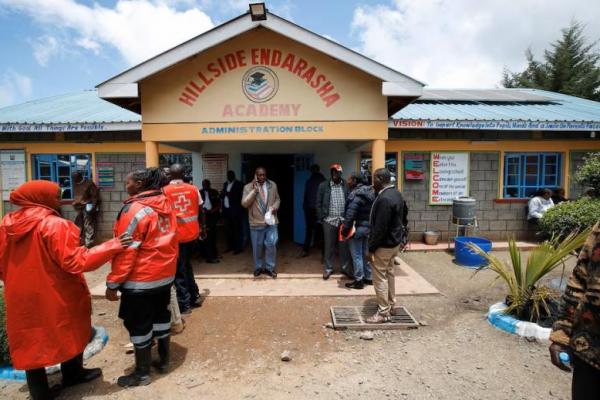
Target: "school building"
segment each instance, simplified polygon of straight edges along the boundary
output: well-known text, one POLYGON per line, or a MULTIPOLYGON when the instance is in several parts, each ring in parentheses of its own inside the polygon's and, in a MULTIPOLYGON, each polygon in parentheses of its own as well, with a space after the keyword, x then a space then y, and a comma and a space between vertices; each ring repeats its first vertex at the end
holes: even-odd
POLYGON ((0 109, 0 140, 2 207, 5 212, 12 208, 7 201, 10 190, 29 179, 48 179, 58 182, 63 189, 65 215, 73 215, 69 202, 72 192, 70 174, 73 169, 84 170, 102 189, 101 235, 107 236, 125 197, 124 178, 128 171, 145 166, 166 166, 176 161, 185 164, 197 185, 207 177, 219 191, 229 168, 245 183, 251 179, 257 165, 265 166, 269 177, 278 184, 282 200, 280 215, 282 235, 300 242, 304 238, 303 189, 310 165, 316 162, 327 176, 330 163, 341 163, 346 173, 359 170, 367 174, 383 166, 391 170, 410 207, 410 228, 415 239, 425 230, 449 231, 452 198, 469 195, 477 200, 479 235, 494 239, 505 239, 508 234, 522 238, 529 235, 525 211, 527 198, 538 189, 564 187, 568 197, 577 197, 583 190, 574 183, 573 174, 587 153, 600 150, 600 103, 560 94, 531 89, 439 90, 423 88, 425 84, 268 12, 260 20, 246 13, 97 85, 97 90, 52 97, 0 109))

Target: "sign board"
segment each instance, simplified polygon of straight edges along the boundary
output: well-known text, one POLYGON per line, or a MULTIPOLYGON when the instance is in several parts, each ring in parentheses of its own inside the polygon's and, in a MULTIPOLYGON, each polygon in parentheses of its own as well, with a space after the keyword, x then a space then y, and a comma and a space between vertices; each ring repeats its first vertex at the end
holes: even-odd
POLYGON ((404 167, 405 179, 411 181, 420 180, 424 180, 425 176, 424 169, 424 156, 421 154, 404 154, 404 167))
MULTIPOLYGON (((225 154, 204 154, 202 157, 202 173, 203 179, 208 179, 211 183, 211 188, 220 191, 226 179, 228 164, 228 156, 225 154)), ((201 182, 198 182, 196 186, 201 187, 201 182)))
POLYGON ((468 120, 450 120, 390 119, 388 123, 388 127, 394 129, 446 129, 479 130, 533 130, 570 131, 574 130, 591 131, 600 130, 600 122, 590 121, 523 121, 509 120, 511 121, 499 120, 476 121, 468 120))
POLYGON ((102 188, 110 188, 114 187, 115 182, 115 178, 114 163, 96 163, 97 171, 98 186, 102 188))
POLYGON ((452 204, 452 200, 462 196, 469 196, 469 174, 470 168, 469 153, 465 152, 461 153, 445 152, 432 152, 430 169, 431 173, 430 178, 430 205, 448 205, 452 204))
POLYGON ((23 150, 0 150, 0 165, 2 188, 2 200, 7 201, 9 200, 10 192, 26 182, 26 176, 25 153, 23 150))

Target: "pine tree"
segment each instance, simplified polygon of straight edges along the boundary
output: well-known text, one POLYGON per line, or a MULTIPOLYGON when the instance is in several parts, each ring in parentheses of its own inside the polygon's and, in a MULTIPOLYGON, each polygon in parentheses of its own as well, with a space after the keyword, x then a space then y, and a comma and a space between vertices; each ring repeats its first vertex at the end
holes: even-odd
POLYGON ((562 30, 562 38, 551 44, 550 50, 544 50, 544 62, 536 61, 530 49, 525 52, 528 64, 525 71, 514 73, 505 69, 502 83, 504 87, 511 88, 525 87, 542 89, 587 98, 593 100, 600 101, 600 55, 594 49, 596 42, 588 43, 583 34, 583 27, 578 22, 573 22, 569 27, 562 30))

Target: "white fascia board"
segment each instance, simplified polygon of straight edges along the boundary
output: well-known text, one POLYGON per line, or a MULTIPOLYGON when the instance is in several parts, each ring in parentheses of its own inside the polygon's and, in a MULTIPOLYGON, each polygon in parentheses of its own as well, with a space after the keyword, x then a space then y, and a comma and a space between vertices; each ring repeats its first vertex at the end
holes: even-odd
POLYGON ((42 123, 38 124, 24 123, 0 123, 0 133, 8 133, 12 132, 19 133, 26 133, 61 132, 99 132, 122 131, 141 131, 141 122, 133 121, 129 122, 92 122, 70 123, 42 123))
POLYGON ((266 21, 252 21, 249 14, 243 15, 194 38, 174 48, 152 58, 102 83, 97 86, 99 93, 103 92, 103 87, 113 84, 134 84, 171 66, 252 29, 262 26, 275 32, 330 56, 380 79, 384 81, 394 82, 411 96, 415 93, 419 92, 424 84, 366 57, 343 46, 320 36, 286 20, 269 13, 266 21))
POLYGON ((99 86, 97 92, 99 97, 104 99, 111 98, 137 98, 139 94, 138 89, 137 83, 107 83, 99 86))
POLYGON ((275 15, 269 14, 267 20, 261 22, 263 26, 291 39, 326 54, 330 56, 380 79, 383 81, 389 81, 396 82, 403 85, 408 88, 418 88, 420 91, 424 84, 416 80, 345 47, 279 17, 275 15))
POLYGON ((382 84, 382 95, 389 97, 420 97, 423 92, 423 86, 408 85, 404 82, 388 82, 384 81, 382 84))

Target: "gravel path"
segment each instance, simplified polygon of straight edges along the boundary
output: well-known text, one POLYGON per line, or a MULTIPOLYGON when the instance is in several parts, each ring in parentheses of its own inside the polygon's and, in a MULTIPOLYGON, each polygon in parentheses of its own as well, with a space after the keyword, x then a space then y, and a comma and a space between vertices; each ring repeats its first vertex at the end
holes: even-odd
MULTIPOLYGON (((546 344, 531 342, 495 329, 486 322, 485 313, 489 305, 503 298, 504 291, 501 285, 490 287, 493 275, 488 272, 477 274, 453 264, 451 256, 445 253, 411 253, 402 256, 408 263, 441 291, 441 295, 404 297, 399 301, 426 325, 416 330, 375 332, 372 340, 360 339, 361 332, 337 332, 324 326, 329 322, 329 306, 361 304, 372 299, 361 298, 210 298, 187 319, 187 328, 183 334, 173 337, 173 370, 166 376, 155 375, 153 385, 124 391, 116 385, 116 378, 133 364, 133 357, 126 354, 127 335, 116 315, 118 305, 104 301, 94 301, 94 322, 108 328, 111 339, 106 349, 90 361, 89 365, 103 367, 104 378, 92 384, 67 390, 61 398, 68 399, 391 399, 569 399, 571 377, 550 365, 546 344), (289 350, 291 361, 283 362, 280 355, 289 350)), ((13 399, 27 399, 26 387, 22 384, 1 382, 2 396, 13 399)))

